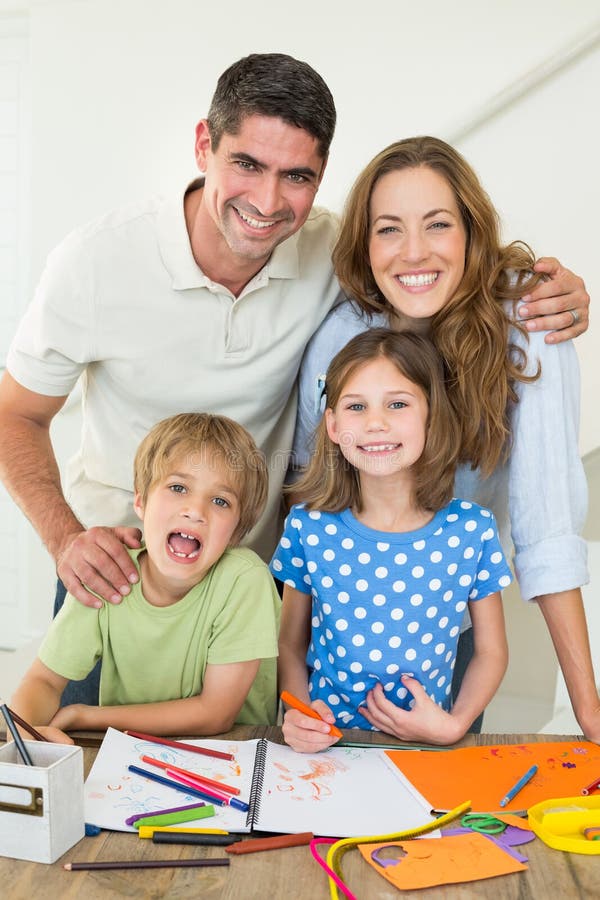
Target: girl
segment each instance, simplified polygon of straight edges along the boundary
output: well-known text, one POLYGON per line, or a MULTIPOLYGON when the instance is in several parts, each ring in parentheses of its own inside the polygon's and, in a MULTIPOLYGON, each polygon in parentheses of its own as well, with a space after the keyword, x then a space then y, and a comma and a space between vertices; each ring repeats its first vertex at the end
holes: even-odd
POLYGON ((325 416, 318 427, 315 452, 305 476, 295 486, 294 494, 303 503, 292 508, 270 570, 284 585, 279 651, 279 687, 310 702, 325 721, 320 722, 294 710, 286 712, 283 728, 285 739, 297 751, 315 751, 333 743, 328 724, 384 730, 403 739, 446 744, 459 740, 493 695, 504 674, 508 657, 499 589, 510 583, 510 574, 499 545, 493 515, 481 506, 451 499, 459 444, 456 420, 445 393, 442 363, 430 342, 419 335, 375 329, 355 337, 335 358, 327 371, 325 416), (475 651, 456 702, 451 706, 451 680, 461 622, 468 603, 472 613, 475 651))
MULTIPOLYGON (((314 389, 333 356, 351 337, 375 325, 427 333, 444 359, 449 396, 461 429, 459 463, 455 493, 492 509, 506 554, 514 544, 514 564, 522 598, 538 602, 551 635, 579 724, 589 739, 600 741, 600 702, 595 682, 580 586, 588 581, 585 543, 580 535, 586 515, 587 489, 578 449, 579 373, 573 344, 548 345, 540 333, 527 334, 514 311, 517 299, 535 283, 531 275, 534 259, 529 249, 520 244, 501 245, 497 213, 473 170, 455 149, 434 137, 417 137, 394 143, 377 155, 360 174, 350 194, 334 254, 335 269, 347 295, 353 298, 331 312, 304 355, 294 456, 301 467, 310 459, 311 435, 321 415, 314 389)), ((455 677, 468 657, 469 630, 461 637, 455 677)))

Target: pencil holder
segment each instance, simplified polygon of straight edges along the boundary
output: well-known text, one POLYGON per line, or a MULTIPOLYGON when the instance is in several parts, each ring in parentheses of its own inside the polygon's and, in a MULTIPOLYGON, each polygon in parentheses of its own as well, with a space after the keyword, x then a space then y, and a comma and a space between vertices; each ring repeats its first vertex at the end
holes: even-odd
POLYGON ((68 745, 38 742, 25 742, 34 764, 30 767, 22 763, 14 743, 10 743, 0 748, 0 855, 43 863, 52 863, 84 836, 83 765, 83 754, 81 748, 68 745))

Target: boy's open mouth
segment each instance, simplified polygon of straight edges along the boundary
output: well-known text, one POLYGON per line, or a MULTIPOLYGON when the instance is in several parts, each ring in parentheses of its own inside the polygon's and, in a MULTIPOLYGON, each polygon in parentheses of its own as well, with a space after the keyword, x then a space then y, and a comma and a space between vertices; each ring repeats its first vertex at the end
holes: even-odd
POLYGON ((185 558, 192 559, 198 556, 202 546, 199 540, 193 536, 182 532, 171 532, 168 537, 168 545, 173 554, 181 558, 185 558))

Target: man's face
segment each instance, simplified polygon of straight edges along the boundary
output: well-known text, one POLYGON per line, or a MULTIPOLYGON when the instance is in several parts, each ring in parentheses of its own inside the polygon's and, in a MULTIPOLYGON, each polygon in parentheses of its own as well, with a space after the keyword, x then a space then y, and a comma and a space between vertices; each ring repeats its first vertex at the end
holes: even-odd
POLYGON ((198 166, 206 174, 200 213, 208 216, 233 254, 249 261, 266 262, 277 245, 300 229, 308 217, 325 167, 325 160, 318 154, 318 140, 304 130, 275 117, 254 115, 244 118, 238 134, 223 134, 217 149, 213 150, 206 120, 201 120, 196 131, 196 155, 198 166))

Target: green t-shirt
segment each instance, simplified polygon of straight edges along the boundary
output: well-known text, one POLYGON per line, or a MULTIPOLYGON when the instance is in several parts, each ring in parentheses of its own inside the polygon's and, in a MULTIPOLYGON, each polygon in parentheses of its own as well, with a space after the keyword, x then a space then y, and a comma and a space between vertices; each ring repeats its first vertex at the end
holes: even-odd
MULTIPOLYGON (((236 721, 245 724, 275 724, 277 704, 276 666, 278 626, 281 603, 268 568, 254 552, 245 548, 228 549, 202 580, 179 601, 169 607, 154 607, 144 599, 141 582, 132 586, 130 594, 117 606, 107 602, 98 610, 84 606, 68 593, 63 607, 52 623, 38 653, 40 660, 53 671, 70 680, 80 680, 89 673, 98 659, 102 659, 99 705, 120 705, 163 701, 190 697, 201 693, 207 664, 224 664, 255 659, 262 659, 259 671, 236 721)), ((141 550, 128 551, 138 567, 137 557, 141 550)))

